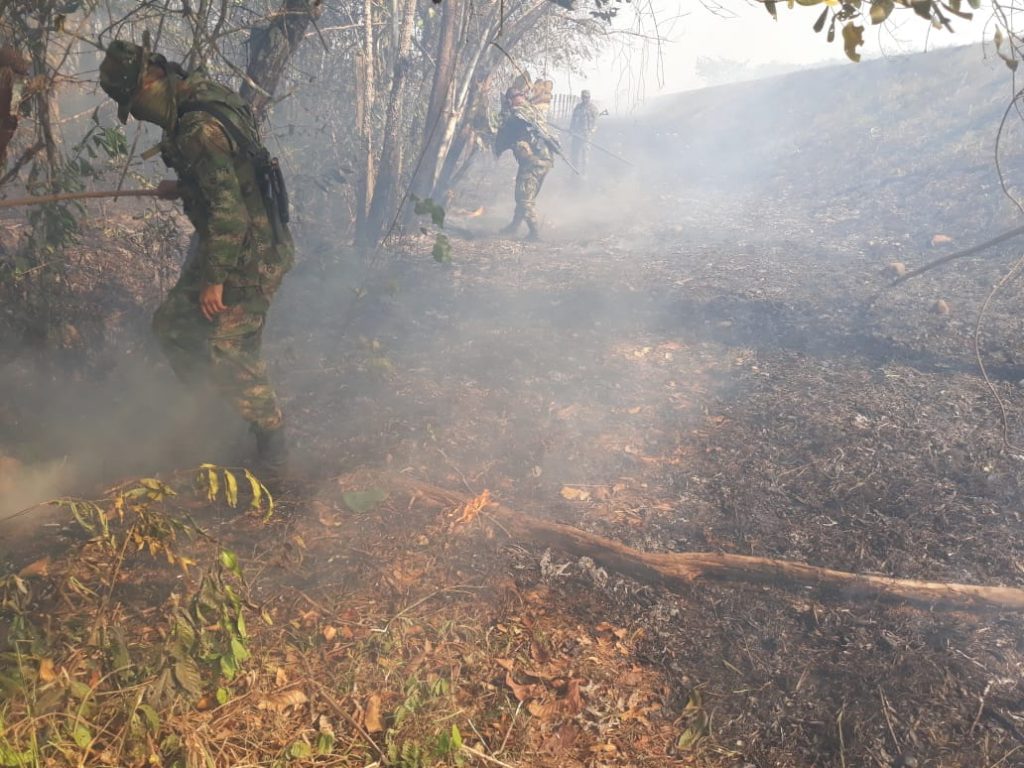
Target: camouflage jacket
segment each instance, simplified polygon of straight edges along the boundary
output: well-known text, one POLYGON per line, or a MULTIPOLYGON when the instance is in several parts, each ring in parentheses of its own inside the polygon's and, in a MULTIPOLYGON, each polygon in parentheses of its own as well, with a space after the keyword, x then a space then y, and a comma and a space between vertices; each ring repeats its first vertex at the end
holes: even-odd
MULTIPOLYGON (((282 225, 276 242, 266 206, 257 183, 253 164, 244 149, 237 146, 215 117, 204 111, 190 111, 180 115, 174 130, 165 132, 160 147, 164 163, 176 172, 186 214, 195 228, 198 239, 197 264, 187 265, 186 270, 194 272, 203 284, 225 284, 227 289, 249 293, 255 289, 269 299, 294 261, 294 248, 288 230, 282 225)), ((216 103, 246 135, 258 142, 256 126, 248 105, 238 94, 198 73, 192 73, 184 80, 178 106, 180 110, 197 101, 216 103)))
POLYGON ((594 132, 597 123, 598 113, 597 108, 592 101, 586 102, 581 101, 574 109, 572 115, 570 125, 570 131, 575 135, 582 136, 586 136, 594 132))
POLYGON ((539 110, 530 104, 513 107, 502 113, 500 126, 494 142, 494 151, 499 156, 507 149, 512 148, 518 162, 534 162, 550 166, 553 161, 553 154, 558 148, 558 141, 550 134, 543 116, 539 110))

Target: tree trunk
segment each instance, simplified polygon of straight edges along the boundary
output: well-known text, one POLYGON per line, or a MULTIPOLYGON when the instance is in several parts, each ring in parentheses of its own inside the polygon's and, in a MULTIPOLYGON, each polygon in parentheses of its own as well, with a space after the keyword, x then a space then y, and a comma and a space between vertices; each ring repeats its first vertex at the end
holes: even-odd
POLYGON ((409 69, 409 59, 416 8, 416 0, 403 0, 404 7, 400 6, 401 18, 391 90, 386 113, 380 163, 364 231, 359 234, 363 245, 374 245, 384 236, 388 221, 393 214, 394 203, 397 197, 401 174, 403 141, 402 128, 406 75, 409 69))
POLYGON ((283 0, 281 7, 266 26, 254 28, 249 37, 249 59, 246 71, 247 76, 260 87, 264 94, 244 81, 239 92, 252 106, 258 121, 264 120, 272 100, 265 94, 274 94, 290 58, 302 40, 308 27, 322 12, 322 0, 283 0))
POLYGON ((359 127, 363 166, 357 183, 356 194, 356 233, 365 232, 370 199, 375 182, 375 164, 373 134, 373 110, 375 99, 375 52, 373 21, 373 0, 364 0, 363 9, 363 49, 357 65, 357 122, 359 127))
MULTIPOLYGON (((795 562, 732 554, 694 552, 672 553, 649 553, 636 550, 610 539, 571 527, 524 514, 489 500, 480 511, 495 521, 499 529, 518 540, 556 548, 579 557, 589 557, 602 567, 646 584, 659 586, 685 594, 698 579, 765 584, 788 589, 813 588, 825 599, 842 600, 868 599, 896 603, 907 602, 930 607, 973 610, 1024 611, 1024 589, 1019 588, 904 579, 842 571, 795 562)), ((399 475, 387 475, 374 479, 377 483, 409 494, 412 500, 424 499, 448 506, 468 508, 473 499, 399 475)))
POLYGON ((445 108, 450 109, 451 96, 456 69, 455 45, 463 13, 463 0, 447 0, 443 5, 441 30, 433 82, 424 127, 424 147, 420 166, 411 183, 412 192, 422 199, 430 195, 436 178, 445 126, 445 108))

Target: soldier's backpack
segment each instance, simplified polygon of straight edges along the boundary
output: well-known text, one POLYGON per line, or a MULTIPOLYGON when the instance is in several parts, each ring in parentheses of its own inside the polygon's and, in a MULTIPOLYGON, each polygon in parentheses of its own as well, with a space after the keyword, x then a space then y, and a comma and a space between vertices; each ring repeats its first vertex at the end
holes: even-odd
POLYGON ((278 160, 272 156, 263 144, 254 139, 238 126, 229 113, 229 108, 216 102, 204 101, 191 101, 180 106, 178 112, 179 116, 193 112, 204 112, 216 119, 234 143, 246 153, 252 163, 256 180, 274 231, 275 239, 280 239, 281 229, 290 221, 288 194, 278 160))

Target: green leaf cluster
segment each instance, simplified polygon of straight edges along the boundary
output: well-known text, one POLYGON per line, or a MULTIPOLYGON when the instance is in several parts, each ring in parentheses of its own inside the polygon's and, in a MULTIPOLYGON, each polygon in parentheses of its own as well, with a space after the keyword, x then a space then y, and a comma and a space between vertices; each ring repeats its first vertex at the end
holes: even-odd
POLYGON ((420 216, 429 215, 433 224, 438 227, 443 228, 445 217, 445 209, 430 198, 423 199, 413 196, 414 202, 414 210, 415 214, 420 216))
MULTIPOLYGON (((414 208, 415 214, 421 216, 429 215, 433 225, 443 229, 445 220, 445 209, 430 198, 422 199, 413 194, 414 208)), ((432 257, 436 262, 446 264, 452 262, 452 247, 449 238, 443 232, 437 232, 431 252, 432 257)), ((422 228, 423 234, 428 234, 427 228, 422 228)))

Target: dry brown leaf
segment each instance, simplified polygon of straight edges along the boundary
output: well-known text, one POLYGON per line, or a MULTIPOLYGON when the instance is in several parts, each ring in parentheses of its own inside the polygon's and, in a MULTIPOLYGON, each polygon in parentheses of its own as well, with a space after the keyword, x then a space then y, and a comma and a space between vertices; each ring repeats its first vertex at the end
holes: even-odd
POLYGON ((329 642, 333 640, 337 636, 338 632, 336 628, 332 626, 328 625, 323 628, 322 634, 325 640, 329 642))
POLYGON ((425 571, 421 569, 416 569, 404 570, 397 567, 392 570, 389 580, 396 589, 401 590, 406 590, 415 584, 419 583, 425 571))
POLYGON ((560 706, 557 701, 546 701, 532 700, 527 705, 527 709, 532 716, 540 720, 549 720, 559 712, 560 706))
POLYGON ((566 486, 561 489, 560 495, 565 499, 572 501, 586 501, 590 499, 590 492, 582 489, 566 486))
POLYGON ((342 526, 344 522, 342 514, 334 508, 318 500, 314 500, 312 505, 317 514, 318 521, 326 527, 338 527, 342 526))
POLYGON ((368 733, 378 733, 384 731, 384 726, 381 717, 381 698, 379 694, 371 694, 368 699, 364 714, 364 726, 368 733))
POLYGON ((44 658, 40 660, 39 671, 39 677, 42 683, 49 683, 56 679, 57 675, 55 665, 53 660, 49 658, 44 658))
POLYGON ((24 567, 19 571, 18 576, 24 578, 35 576, 46 577, 49 573, 52 562, 50 556, 45 556, 24 567))
POLYGON ((568 681, 566 694, 564 700, 564 713, 570 716, 575 716, 581 712, 583 708, 583 703, 579 679, 572 679, 568 681))
POLYGON ((887 266, 888 270, 897 277, 902 277, 907 273, 907 269, 904 263, 897 261, 892 261, 887 266))
POLYGON ((950 314, 950 307, 948 303, 942 299, 937 299, 934 303, 932 309, 933 312, 939 315, 945 316, 950 314))
POLYGON ((931 240, 932 247, 936 246, 949 243, 953 241, 953 238, 947 235, 943 234, 935 234, 931 240))
POLYGON ((541 664, 546 664, 551 660, 551 655, 547 648, 541 643, 536 640, 532 640, 530 644, 530 655, 533 660, 541 664))
POLYGON ((287 674, 283 667, 277 667, 275 671, 275 682, 278 687, 283 687, 290 681, 287 674))
POLYGON ((263 710, 269 710, 277 712, 283 712, 290 708, 297 707, 308 702, 308 698, 302 690, 298 689, 291 689, 272 694, 258 703, 257 708, 263 710))
POLYGON ((494 661, 508 672, 512 672, 514 667, 514 661, 510 659, 502 658, 495 658, 494 661))
POLYGON ((644 678, 644 672, 642 668, 634 666, 630 670, 630 671, 619 677, 620 684, 624 687, 630 687, 640 685, 644 678))
POLYGON ((576 743, 581 735, 581 731, 577 725, 571 722, 568 722, 563 724, 550 736, 545 740, 543 746, 545 750, 556 754, 571 749, 576 743))
POLYGON ((518 701, 523 702, 534 696, 536 686, 532 685, 521 685, 515 682, 512 676, 511 672, 507 672, 505 680, 506 685, 510 688, 518 701))
POLYGON ((433 646, 429 639, 425 638, 423 647, 414 655, 407 665, 405 671, 407 675, 410 674, 418 668, 426 659, 433 649, 433 646))

